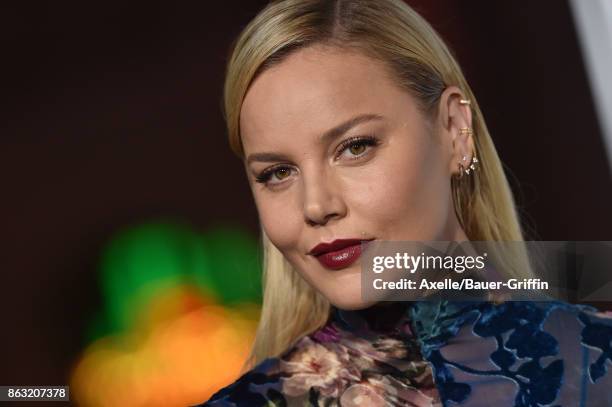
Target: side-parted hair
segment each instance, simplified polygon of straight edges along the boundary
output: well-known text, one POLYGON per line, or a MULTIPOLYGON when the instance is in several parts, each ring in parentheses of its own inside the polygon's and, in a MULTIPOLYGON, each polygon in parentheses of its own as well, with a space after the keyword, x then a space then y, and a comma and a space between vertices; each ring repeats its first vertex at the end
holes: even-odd
MULTIPOLYGON (((268 68, 283 61, 292 52, 314 44, 328 45, 360 52, 383 62, 391 70, 398 85, 414 96, 420 109, 430 118, 437 116, 440 94, 450 85, 457 85, 471 101, 473 133, 476 154, 480 160, 480 168, 469 176, 458 180, 450 178, 454 208, 458 219, 470 241, 523 241, 523 233, 510 187, 477 101, 453 55, 435 30, 416 12, 401 0, 283 0, 271 2, 248 24, 234 42, 227 68, 224 90, 224 112, 231 149, 244 160, 239 123, 242 104, 250 85, 258 75, 268 68)), ((322 326, 329 317, 330 303, 305 281, 271 242, 262 228, 264 294, 261 317, 250 362, 257 363, 265 358, 279 355, 298 339, 322 326)), ((502 260, 504 275, 523 278, 530 273, 526 254, 521 250, 502 260)))

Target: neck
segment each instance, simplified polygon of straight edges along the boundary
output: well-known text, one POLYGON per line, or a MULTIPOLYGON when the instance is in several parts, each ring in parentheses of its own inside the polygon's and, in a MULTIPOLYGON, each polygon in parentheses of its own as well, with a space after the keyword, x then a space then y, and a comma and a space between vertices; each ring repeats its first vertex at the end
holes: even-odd
POLYGON ((333 309, 333 319, 343 328, 351 331, 357 334, 384 333, 397 332, 401 334, 405 326, 409 321, 409 311, 412 303, 405 301, 399 301, 397 302, 379 302, 367 308, 358 310, 344 310, 336 308, 333 309))

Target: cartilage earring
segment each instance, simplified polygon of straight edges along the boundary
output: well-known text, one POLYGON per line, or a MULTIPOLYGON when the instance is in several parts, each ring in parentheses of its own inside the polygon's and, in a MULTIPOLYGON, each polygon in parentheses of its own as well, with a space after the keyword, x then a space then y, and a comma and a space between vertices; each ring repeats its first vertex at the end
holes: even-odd
POLYGON ((473 131, 472 129, 468 127, 465 127, 460 129, 460 134, 463 135, 471 136, 473 135, 473 131))
POLYGON ((459 103, 463 105, 470 105, 471 103, 471 101, 467 99, 460 99, 459 103))

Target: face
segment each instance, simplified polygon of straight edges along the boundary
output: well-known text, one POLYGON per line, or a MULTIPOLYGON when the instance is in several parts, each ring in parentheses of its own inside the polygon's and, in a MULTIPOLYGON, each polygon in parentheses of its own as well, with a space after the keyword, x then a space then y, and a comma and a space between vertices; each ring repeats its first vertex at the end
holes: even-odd
POLYGON ((334 305, 344 309, 356 309, 370 306, 361 299, 360 261, 353 261, 359 252, 343 245, 366 240, 460 240, 464 235, 454 214, 450 185, 455 144, 448 135, 452 129, 437 125, 438 120, 429 120, 421 113, 413 96, 398 86, 382 63, 357 52, 313 46, 296 52, 279 64, 263 72, 251 85, 242 105, 240 128, 245 154, 245 166, 262 226, 270 240, 302 276, 334 305), (341 239, 352 239, 337 246, 339 257, 332 254, 315 256, 311 250, 320 244, 333 242, 341 239))

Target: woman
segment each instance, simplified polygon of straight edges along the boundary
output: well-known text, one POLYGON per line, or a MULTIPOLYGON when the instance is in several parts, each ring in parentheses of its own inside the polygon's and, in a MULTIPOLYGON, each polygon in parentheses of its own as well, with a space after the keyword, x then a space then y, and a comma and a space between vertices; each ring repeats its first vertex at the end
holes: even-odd
MULTIPOLYGON (((205 405, 397 405, 429 406, 457 404, 473 406, 611 405, 612 374, 607 374, 612 334, 610 321, 589 309, 556 302, 463 302, 435 301, 376 303, 362 299, 359 259, 361 244, 372 241, 523 241, 523 237, 511 192, 478 104, 451 53, 427 22, 400 0, 289 0, 272 2, 241 32, 230 58, 225 86, 225 111, 231 147, 243 160, 261 222, 264 253, 264 302, 252 358, 255 367, 231 385, 215 394, 205 405)), ((528 274, 524 253, 506 260, 502 272, 515 277, 528 274)))

